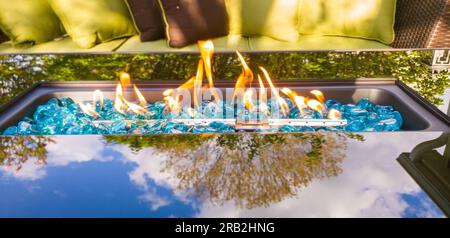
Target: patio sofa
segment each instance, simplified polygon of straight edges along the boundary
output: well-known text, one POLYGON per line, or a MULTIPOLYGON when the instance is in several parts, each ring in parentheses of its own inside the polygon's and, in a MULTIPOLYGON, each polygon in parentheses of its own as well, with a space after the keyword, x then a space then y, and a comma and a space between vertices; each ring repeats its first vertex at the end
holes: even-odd
MULTIPOLYGON (((388 44, 374 40, 358 38, 328 35, 324 36, 316 35, 301 35, 297 41, 293 42, 280 41, 266 36, 257 36, 234 34, 213 39, 217 51, 232 51, 236 50, 247 51, 268 51, 315 50, 356 50, 369 49, 367 50, 402 48, 450 48, 450 0, 397 0, 395 12, 395 22, 394 26, 395 38, 392 43, 388 44)), ((30 47, 15 48, 4 34, 0 34, 0 54, 27 53, 61 53, 110 52, 191 52, 199 50, 195 44, 180 48, 172 48, 168 46, 167 41, 163 39, 147 42, 141 42, 139 35, 117 39, 99 44, 91 48, 82 48, 75 44, 70 37, 66 36, 47 42, 34 45, 30 47)))

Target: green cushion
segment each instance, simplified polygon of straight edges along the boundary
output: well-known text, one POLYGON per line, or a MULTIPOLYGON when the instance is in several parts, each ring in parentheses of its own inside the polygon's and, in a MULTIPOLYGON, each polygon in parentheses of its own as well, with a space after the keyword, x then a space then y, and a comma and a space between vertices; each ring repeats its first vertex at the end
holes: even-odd
POLYGON ((78 45, 83 48, 90 48, 94 46, 98 43, 105 42, 124 37, 135 35, 136 33, 130 14, 126 5, 123 0, 49 0, 52 7, 61 20, 67 32, 78 45))
POLYGON ((55 14, 46 0, 14 0, 10 1, 4 0, 0 0, 0 26, 3 32, 12 40, 12 44, 17 46, 24 45, 31 45, 52 40, 64 34, 64 30, 58 18, 55 14))
POLYGON ((299 0, 225 0, 230 22, 230 34, 240 34, 248 36, 267 36, 275 39, 292 42, 298 40, 298 10, 299 0))
POLYGON ((249 39, 250 45, 250 50, 259 51, 280 51, 303 50, 356 50, 369 49, 367 50, 376 49, 389 49, 390 47, 377 41, 358 38, 354 38, 331 36, 301 36, 297 42, 286 42, 278 41, 268 37, 253 37, 249 39))
POLYGON ((357 37, 367 39, 376 40, 386 44, 391 44, 394 40, 394 27, 396 0, 336 0, 332 1, 328 0, 302 0, 299 12, 299 28, 300 34, 357 37))
MULTIPOLYGON (((141 42, 138 36, 134 36, 127 40, 117 51, 120 52, 149 52, 147 51, 156 52, 198 52, 198 45, 194 44, 181 48, 172 48, 168 47, 166 40, 161 40, 146 42, 141 42)), ((238 35, 227 35, 229 36, 212 39, 217 52, 222 52, 240 50, 242 51, 249 50, 248 38, 238 35)))
POLYGON ((11 42, 7 42, 0 44, 0 53, 6 54, 19 53, 74 53, 93 52, 97 52, 101 53, 114 51, 126 41, 126 39, 119 39, 100 44, 88 49, 84 48, 81 48, 76 44, 68 37, 56 40, 33 46, 28 48, 20 49, 14 48, 11 42))

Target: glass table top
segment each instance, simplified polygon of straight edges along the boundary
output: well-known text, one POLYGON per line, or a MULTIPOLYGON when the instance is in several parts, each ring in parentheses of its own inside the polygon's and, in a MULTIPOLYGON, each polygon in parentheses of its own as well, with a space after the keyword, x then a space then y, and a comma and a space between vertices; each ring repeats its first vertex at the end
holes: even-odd
POLYGON ((397 132, 393 133, 363 133, 355 134, 321 133, 285 134, 254 134, 250 133, 205 135, 110 136, 64 136, 0 137, 1 156, 0 177, 0 217, 443 217, 444 215, 407 173, 396 160, 401 153, 408 152, 419 143, 439 137, 440 132, 397 132))

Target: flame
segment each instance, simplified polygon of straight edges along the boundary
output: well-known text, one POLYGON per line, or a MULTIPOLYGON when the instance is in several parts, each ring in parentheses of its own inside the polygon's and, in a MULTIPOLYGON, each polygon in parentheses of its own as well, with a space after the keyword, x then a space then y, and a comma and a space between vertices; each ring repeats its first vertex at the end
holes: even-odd
MULTIPOLYGON (((175 112, 179 112, 184 109, 189 115, 194 116, 197 108, 201 107, 201 102, 203 94, 206 90, 210 89, 214 100, 220 100, 219 93, 214 86, 212 68, 212 58, 215 50, 212 41, 199 41, 198 45, 200 49, 201 57, 198 62, 197 69, 195 76, 190 79, 176 89, 168 89, 163 92, 163 97, 166 104, 166 109, 175 112), (181 89, 192 89, 194 109, 190 104, 186 109, 182 104, 185 95, 181 89), (207 83, 202 82, 205 75, 207 79, 207 83)), ((259 90, 258 99, 258 103, 253 102, 255 97, 252 86, 254 78, 254 74, 240 52, 235 51, 242 66, 242 71, 235 84, 235 90, 233 94, 233 100, 238 96, 242 96, 245 108, 249 110, 257 110, 267 115, 271 115, 267 101, 267 90, 263 78, 266 80, 273 99, 276 100, 284 116, 288 116, 290 110, 289 105, 285 98, 281 97, 268 72, 265 68, 259 67, 264 77, 258 76, 259 90)), ((131 76, 126 72, 120 72, 120 83, 117 85, 114 106, 117 111, 124 114, 130 111, 137 114, 144 114, 148 113, 147 106, 147 101, 136 85, 131 83, 131 76), (124 96, 124 91, 133 84, 134 93, 140 105, 127 101, 124 96)), ((326 108, 324 104, 325 98, 323 93, 318 90, 313 90, 309 92, 317 99, 309 99, 299 95, 294 91, 288 88, 284 88, 280 91, 289 97, 293 103, 297 106, 301 114, 304 115, 304 109, 309 108, 323 114, 326 108)), ((95 106, 97 101, 101 102, 99 107, 103 108, 104 100, 101 90, 95 90, 93 97, 93 105, 95 106)), ((85 113, 95 116, 99 114, 94 111, 96 110, 90 105, 79 104, 85 113)), ((330 109, 327 115, 330 119, 341 118, 341 112, 335 109, 330 109)))
POLYGON ((139 105, 129 102, 123 98, 122 99, 123 101, 126 105, 128 109, 135 113, 139 115, 145 115, 148 111, 147 109, 142 107, 139 105))
POLYGON ((322 114, 322 112, 325 108, 323 104, 316 100, 312 99, 308 100, 307 99, 307 103, 308 107, 309 107, 314 110, 317 111, 322 114))
POLYGON ((317 99, 319 102, 323 104, 324 102, 325 97, 324 96, 322 92, 318 90, 313 90, 309 92, 314 95, 317 99))
POLYGON ((100 116, 96 111, 94 107, 90 104, 78 103, 80 104, 78 104, 81 109, 83 112, 84 113, 88 115, 93 116, 95 118, 99 117, 100 116))
POLYGON ((263 73, 271 89, 271 92, 274 97, 275 95, 275 97, 279 104, 282 112, 284 116, 287 116, 289 112, 289 107, 286 101, 279 95, 278 91, 275 87, 271 80, 270 76, 267 71, 267 70, 262 67, 259 67, 260 69, 263 73))
MULTIPOLYGON (((177 89, 186 89, 193 88, 194 107, 196 108, 200 106, 199 96, 200 98, 202 94, 203 68, 204 64, 202 58, 198 63, 196 75, 190 79, 185 83, 179 86, 177 89)), ((172 89, 168 89, 163 92, 164 100, 166 104, 170 110, 176 113, 180 112, 182 108, 181 103, 182 105, 182 98, 179 92, 172 89)), ((189 114, 194 117, 195 111, 196 110, 192 109, 187 109, 189 114)), ((219 99, 219 97, 215 97, 215 99, 219 99)))
POLYGON ((262 111, 266 116, 270 115, 270 111, 268 106, 266 102, 266 96, 267 96, 265 87, 261 77, 258 74, 258 81, 260 86, 259 97, 259 107, 260 111, 262 111))
POLYGON ((305 97, 301 96, 300 96, 295 92, 288 88, 284 88, 280 91, 282 92, 288 96, 291 100, 291 101, 295 103, 300 112, 303 117, 304 115, 304 108, 308 107, 306 106, 308 105, 304 102, 308 100, 305 97))
POLYGON ((146 108, 147 106, 147 102, 145 98, 137 87, 137 86, 133 84, 133 87, 136 95, 140 104, 143 108, 146 108))
POLYGON ((338 110, 334 109, 330 109, 328 113, 328 114, 327 118, 330 119, 336 120, 340 120, 342 116, 342 113, 338 110))
POLYGON ((180 97, 176 96, 173 96, 174 92, 174 90, 172 89, 168 89, 163 92, 164 100, 165 101, 167 106, 169 107, 171 111, 178 113, 181 109, 181 104, 179 101, 180 97))
MULTIPOLYGON (((116 94, 115 98, 114 107, 117 111, 123 114, 124 114, 129 110, 137 114, 141 115, 145 115, 148 111, 146 108, 130 102, 125 99, 123 95, 123 87, 122 83, 119 83, 116 88, 116 94)), ((142 94, 137 89, 136 94, 138 91, 140 95, 143 98, 142 94)), ((146 102, 144 98, 145 104, 146 102)))
POLYGON ((243 96, 243 100, 245 107, 249 110, 255 110, 255 106, 252 100, 253 94, 252 90, 251 89, 247 89, 244 94, 243 96))
POLYGON ((99 101, 100 109, 101 110, 103 109, 104 103, 104 97, 103 93, 99 90, 95 90, 93 94, 93 101, 94 109, 97 102, 98 101, 99 101))
POLYGON ((198 41, 198 45, 200 49, 201 57, 203 61, 206 77, 208 81, 209 89, 210 87, 212 95, 216 101, 220 99, 219 95, 214 86, 212 72, 212 57, 214 53, 214 46, 213 41, 210 40, 206 41, 198 41))
POLYGON ((127 108, 126 104, 124 104, 123 99, 123 91, 121 83, 119 83, 116 88, 116 93, 115 97, 114 108, 119 112, 123 114, 126 112, 124 111, 128 109, 127 108))
POLYGON ((131 84, 131 78, 130 74, 124 71, 121 71, 120 74, 119 78, 120 82, 121 86, 122 84, 123 90, 126 90, 131 84))
POLYGON ((244 58, 240 53, 239 51, 235 51, 242 65, 242 71, 236 82, 235 87, 235 91, 233 95, 233 99, 237 97, 239 93, 243 91, 248 85, 250 88, 254 78, 254 74, 253 73, 246 62, 244 58))

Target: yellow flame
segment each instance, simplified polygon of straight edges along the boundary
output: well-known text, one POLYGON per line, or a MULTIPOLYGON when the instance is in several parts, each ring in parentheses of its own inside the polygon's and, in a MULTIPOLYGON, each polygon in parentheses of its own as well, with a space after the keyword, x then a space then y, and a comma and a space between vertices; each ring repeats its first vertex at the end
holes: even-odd
POLYGON ((282 112, 284 116, 287 116, 289 112, 289 107, 287 103, 279 94, 273 83, 267 70, 262 67, 259 67, 260 69, 263 73, 270 87, 272 95, 275 96, 275 97, 279 104, 282 112))
POLYGON ((120 73, 120 78, 119 76, 120 83, 123 88, 123 90, 126 90, 131 84, 131 77, 129 73, 123 71, 121 72, 120 73))
POLYGON ((253 94, 252 90, 251 89, 247 89, 244 94, 243 96, 243 100, 245 107, 249 110, 255 110, 255 106, 252 100, 253 94))
POLYGON ((104 105, 104 97, 103 93, 99 90, 95 90, 93 94, 93 101, 94 109, 97 102, 98 100, 99 102, 100 110, 102 110, 104 105))
POLYGON ((323 104, 316 100, 312 99, 308 100, 307 99, 307 103, 308 107, 309 107, 314 110, 320 112, 318 113, 322 113, 322 111, 326 108, 323 105, 323 104))
POLYGON ((116 88, 116 93, 115 97, 114 108, 119 112, 123 114, 124 114, 127 107, 123 102, 123 90, 121 84, 119 83, 116 88))
POLYGON ((237 97, 239 92, 244 92, 245 88, 247 87, 251 87, 254 77, 253 73, 249 67, 248 66, 244 58, 240 53, 239 51, 236 51, 236 55, 237 54, 242 66, 242 72, 238 78, 235 85, 235 91, 233 95, 233 99, 237 97))
MULTIPOLYGON (((194 107, 197 108, 200 104, 199 98, 202 94, 203 69, 204 66, 202 58, 198 63, 196 75, 190 79, 185 83, 179 86, 177 89, 186 89, 193 88, 194 107)), ((168 89, 163 92, 164 100, 166 104, 172 112, 177 113, 181 111, 182 107, 182 96, 179 92, 172 89, 168 89)), ((189 114, 194 115, 195 110, 191 110, 187 109, 189 114)))
POLYGON ((80 102, 78 105, 79 105, 79 106, 85 114, 92 116, 96 118, 100 116, 95 110, 93 106, 89 104, 84 104, 80 102))
POLYGON ((330 109, 328 113, 328 114, 327 118, 330 119, 336 120, 340 120, 342 116, 342 113, 338 110, 334 109, 330 109))
POLYGON ((213 96, 215 100, 219 100, 220 99, 218 93, 214 87, 212 71, 212 57, 214 53, 214 45, 212 41, 208 40, 209 41, 198 41, 198 45, 200 49, 201 57, 203 61, 206 77, 208 81, 208 84, 211 89, 212 96, 213 96))
POLYGON ((261 77, 258 74, 258 80, 260 88, 259 95, 259 107, 260 111, 262 111, 266 116, 270 115, 270 111, 266 102, 266 96, 267 96, 265 87, 261 77))
POLYGON ((297 93, 288 88, 284 88, 280 91, 282 92, 290 98, 292 102, 294 102, 299 110, 302 116, 304 116, 304 108, 308 107, 307 106, 306 102, 305 104, 306 99, 305 97, 297 95, 297 93))
POLYGON ((145 98, 138 88, 137 87, 136 85, 133 85, 134 90, 140 104, 143 108, 146 108, 147 106, 147 102, 145 98))
POLYGON ((181 105, 179 101, 180 97, 177 96, 179 95, 171 96, 174 94, 174 90, 172 89, 168 89, 163 92, 164 100, 165 101, 167 106, 169 107, 171 111, 177 113, 179 112, 181 108, 180 105, 181 105))
POLYGON ((128 100, 123 99, 123 101, 126 105, 128 109, 135 113, 139 115, 144 115, 149 111, 145 109, 147 108, 144 108, 139 105, 126 101, 128 100))
POLYGON ((169 96, 173 94, 174 90, 172 89, 168 89, 163 92, 163 96, 169 96))
POLYGON ((318 90, 313 90, 309 92, 314 95, 320 103, 323 103, 325 98, 322 92, 318 90))

